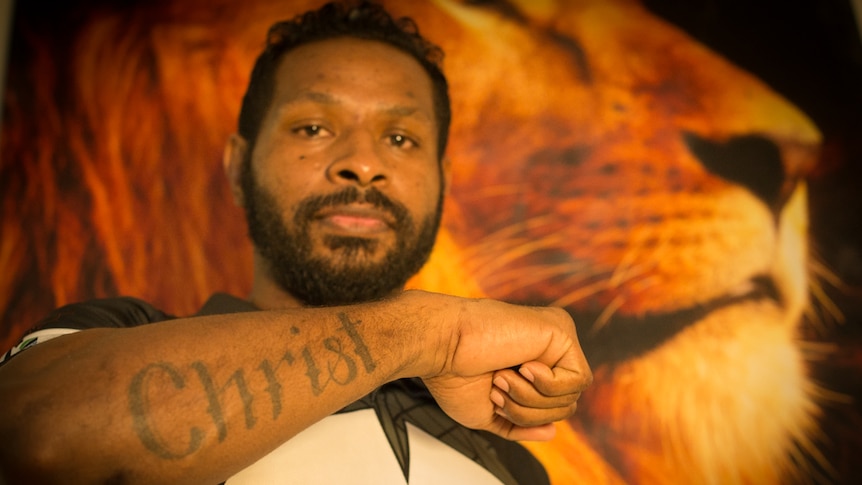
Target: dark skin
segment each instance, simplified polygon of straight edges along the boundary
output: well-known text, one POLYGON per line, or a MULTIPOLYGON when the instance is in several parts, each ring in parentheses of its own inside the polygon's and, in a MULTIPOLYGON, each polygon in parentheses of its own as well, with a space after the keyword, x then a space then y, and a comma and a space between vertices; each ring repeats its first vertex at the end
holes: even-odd
MULTIPOLYGON (((592 378, 569 315, 560 309, 516 306, 500 302, 397 289, 385 300, 338 307, 306 308, 272 280, 266 261, 256 254, 254 283, 249 300, 265 311, 190 318, 126 329, 88 330, 56 338, 20 354, 0 369, 0 441, 2 474, 9 483, 56 483, 74 476, 82 482, 101 482, 118 478, 137 483, 218 483, 253 463, 294 435, 385 383, 404 377, 422 377, 443 410, 459 423, 515 440, 544 440, 553 437, 553 422, 569 417, 592 378)), ((342 38, 305 45, 284 56, 277 91, 251 157, 256 178, 277 200, 289 222, 296 201, 349 184, 375 187, 405 205, 417 220, 436 209, 440 174, 430 82, 419 64, 404 53, 381 43, 342 38)), ((373 262, 389 251, 394 239, 385 214, 359 204, 328 212, 310 227, 316 253, 338 264, 356 264, 320 242, 328 233, 373 238, 380 243, 363 257, 373 262)), ((225 149, 225 166, 237 203, 244 203, 238 170, 249 144, 235 134, 225 149)))

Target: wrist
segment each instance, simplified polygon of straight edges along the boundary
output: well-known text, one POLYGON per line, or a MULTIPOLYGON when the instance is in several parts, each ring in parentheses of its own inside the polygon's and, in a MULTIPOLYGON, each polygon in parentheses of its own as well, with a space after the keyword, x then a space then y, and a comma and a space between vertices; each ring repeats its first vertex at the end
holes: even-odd
POLYGON ((460 306, 459 298, 451 296, 417 290, 407 290, 398 295, 395 299, 399 307, 393 310, 404 317, 398 322, 404 337, 395 345, 400 345, 405 357, 401 377, 430 377, 442 374, 449 364, 453 340, 457 341, 457 333, 455 323, 457 319, 448 314, 460 306))

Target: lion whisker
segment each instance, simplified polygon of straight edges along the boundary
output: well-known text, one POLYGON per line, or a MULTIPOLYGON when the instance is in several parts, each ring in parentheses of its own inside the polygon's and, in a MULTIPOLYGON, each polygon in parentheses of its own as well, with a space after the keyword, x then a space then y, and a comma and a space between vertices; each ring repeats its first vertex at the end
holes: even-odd
POLYGON ((512 195, 516 195, 524 191, 523 184, 517 183, 511 184, 499 184, 482 187, 477 190, 473 190, 470 195, 461 197, 460 200, 469 201, 472 203, 484 203, 486 199, 502 196, 512 195))
MULTIPOLYGON (((542 282, 557 276, 575 274, 583 274, 577 264, 556 264, 554 265, 531 265, 505 271, 495 275, 494 279, 489 283, 488 288, 495 290, 502 290, 506 285, 510 285, 506 290, 511 291, 528 287, 538 282, 542 282), (511 285, 514 281, 518 285, 511 285)), ((587 279, 586 275, 580 278, 587 279)))
POLYGON ((612 317, 619 309, 623 304, 625 300, 622 295, 617 295, 603 310, 593 324, 592 328, 595 330, 600 330, 605 327, 612 317))
POLYGON ((470 259, 488 253, 497 248, 501 245, 510 245, 514 242, 520 243, 520 239, 515 238, 519 233, 523 233, 530 229, 536 229, 548 225, 554 219, 550 216, 539 216, 527 220, 519 221, 503 227, 486 235, 477 243, 464 248, 465 259, 470 259))
POLYGON ((812 297, 812 303, 805 308, 805 317, 820 330, 824 330, 826 321, 841 323, 845 321, 844 314, 827 293, 826 285, 839 289, 846 289, 846 286, 837 275, 822 263, 817 256, 813 255, 808 263, 809 273, 809 291, 812 297))
POLYGON ((566 240, 563 236, 557 233, 535 240, 527 240, 523 238, 515 239, 511 239, 508 244, 502 241, 495 247, 499 251, 489 252, 483 252, 486 256, 473 258, 478 263, 471 268, 476 273, 474 273, 479 280, 484 278, 501 267, 509 264, 513 261, 534 253, 544 249, 559 247, 561 243, 566 240), (508 248, 498 246, 509 246, 508 248))
POLYGON ((529 229, 539 228, 547 225, 552 221, 550 217, 541 216, 527 221, 520 221, 493 232, 483 238, 477 243, 464 248, 464 261, 472 261, 476 264, 471 265, 471 269, 477 272, 477 277, 486 276, 488 271, 512 261, 513 257, 512 253, 518 251, 520 257, 531 251, 554 246, 563 241, 563 235, 555 233, 538 240, 532 240, 522 237, 517 237, 519 233, 525 232, 529 229), (498 264, 488 268, 488 260, 492 260, 498 264), (509 258, 500 258, 498 254, 506 254, 509 258))
POLYGON ((585 299, 606 289, 607 285, 606 281, 602 280, 588 285, 576 288, 560 297, 551 303, 551 305, 564 307, 572 304, 578 301, 585 299))

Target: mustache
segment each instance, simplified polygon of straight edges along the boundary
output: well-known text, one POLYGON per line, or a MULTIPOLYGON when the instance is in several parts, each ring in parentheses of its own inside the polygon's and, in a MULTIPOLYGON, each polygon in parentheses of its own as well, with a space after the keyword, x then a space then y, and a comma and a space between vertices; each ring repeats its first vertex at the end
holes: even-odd
POLYGON ((397 227, 402 227, 406 223, 410 223, 411 219, 409 212, 404 205, 391 199, 374 187, 361 191, 353 185, 335 193, 307 198, 300 202, 295 215, 295 222, 299 225, 307 224, 317 213, 326 208, 334 207, 356 203, 363 203, 371 205, 376 209, 389 212, 393 217, 397 227))

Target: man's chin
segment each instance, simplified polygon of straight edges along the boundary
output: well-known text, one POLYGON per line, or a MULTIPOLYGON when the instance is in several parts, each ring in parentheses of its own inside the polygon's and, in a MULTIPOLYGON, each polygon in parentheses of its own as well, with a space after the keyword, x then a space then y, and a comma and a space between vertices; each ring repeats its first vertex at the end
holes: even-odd
POLYGON ((381 263, 391 250, 384 242, 373 238, 338 236, 330 236, 325 239, 323 246, 314 252, 314 257, 344 264, 356 263, 365 264, 381 263))

